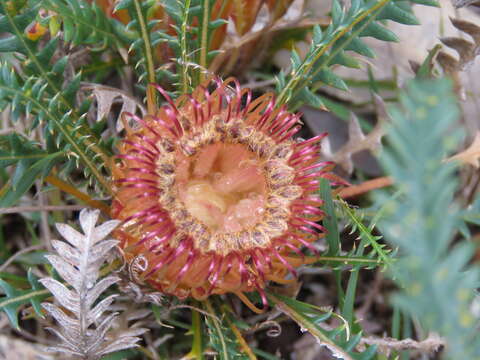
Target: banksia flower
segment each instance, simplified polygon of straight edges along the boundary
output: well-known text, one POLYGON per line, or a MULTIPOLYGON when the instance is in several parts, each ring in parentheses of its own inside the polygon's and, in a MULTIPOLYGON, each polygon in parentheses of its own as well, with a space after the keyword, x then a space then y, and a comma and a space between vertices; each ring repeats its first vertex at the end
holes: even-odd
POLYGON ((129 264, 133 264, 142 258, 142 273, 137 275, 137 280, 145 281, 161 292, 174 295, 182 299, 189 297, 201 300, 212 294, 236 293, 241 299, 249 303, 243 293, 257 290, 266 304, 264 289, 269 281, 284 283, 289 272, 296 276, 295 268, 303 264, 306 259, 301 251, 304 246, 314 250, 312 243, 322 236, 323 228, 318 222, 323 214, 319 207, 322 202, 318 196, 319 178, 327 176, 328 163, 319 160, 319 143, 324 134, 308 140, 298 141, 292 138, 301 128, 299 119, 301 115, 288 112, 285 107, 277 108, 273 94, 265 94, 254 100, 249 89, 241 89, 237 81, 232 79, 225 82, 215 80, 212 92, 200 85, 192 95, 183 95, 173 102, 161 87, 156 86, 169 103, 152 115, 148 115, 142 119, 132 114, 125 115, 136 120, 138 126, 134 128, 127 127, 127 135, 119 149, 121 161, 114 169, 116 192, 111 215, 124 222, 117 234, 129 264))

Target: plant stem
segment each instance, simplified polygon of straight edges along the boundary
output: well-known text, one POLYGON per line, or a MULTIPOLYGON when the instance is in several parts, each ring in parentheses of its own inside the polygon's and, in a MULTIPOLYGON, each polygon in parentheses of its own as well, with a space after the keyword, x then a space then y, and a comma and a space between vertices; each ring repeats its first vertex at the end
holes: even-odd
POLYGON ((190 82, 191 82, 189 78, 188 71, 188 64, 187 45, 186 36, 190 5, 191 5, 191 0, 185 0, 184 7, 183 20, 181 26, 180 42, 181 48, 181 58, 182 58, 181 62, 182 69, 181 67, 182 75, 182 94, 185 94, 189 92, 190 82))
MULTIPOLYGON (((145 21, 139 0, 133 0, 137 16, 141 34, 144 44, 147 67, 147 75, 149 83, 154 83, 156 82, 154 65, 152 49, 148 30, 145 21)), ((153 87, 149 85, 147 87, 147 106, 149 114, 154 114, 157 107, 156 95, 153 87)))
POLYGON ((235 324, 231 321, 229 316, 226 312, 224 307, 222 307, 222 312, 224 313, 224 317, 230 328, 236 337, 242 351, 242 352, 246 354, 250 360, 257 360, 257 358, 247 343, 239 330, 235 324))
POLYGON ((203 0, 203 10, 204 8, 203 14, 202 29, 200 49, 200 57, 199 66, 200 64, 199 83, 201 84, 205 79, 205 75, 202 69, 207 69, 207 56, 209 44, 208 43, 208 28, 210 15, 209 4, 209 0, 203 0))
POLYGON ((193 340, 191 354, 193 356, 198 360, 204 360, 203 352, 202 329, 201 317, 199 312, 195 310, 192 310, 192 326, 191 330, 193 334, 193 340))
POLYGON ((267 296, 269 300, 275 303, 276 307, 285 314, 293 320, 303 329, 307 331, 317 339, 321 343, 326 345, 331 351, 335 350, 335 353, 343 359, 346 360, 353 360, 351 356, 342 349, 337 346, 337 345, 318 329, 316 325, 283 301, 283 300, 273 293, 267 291, 267 296))
POLYGON ((277 98, 277 106, 280 106, 287 102, 290 98, 288 93, 303 87, 299 84, 303 79, 303 82, 307 82, 325 66, 328 65, 329 61, 340 51, 346 47, 355 36, 356 35, 352 35, 350 41, 346 41, 334 51, 322 65, 316 67, 313 73, 309 76, 307 80, 304 79, 306 74, 308 74, 317 61, 339 40, 349 32, 354 26, 362 21, 369 16, 372 15, 366 22, 362 29, 375 19, 375 16, 380 12, 382 8, 388 4, 392 0, 381 0, 373 6, 354 18, 354 20, 340 31, 326 44, 316 53, 312 60, 303 62, 299 69, 292 75, 290 79, 277 98), (371 14, 375 12, 377 14, 371 14))
MULTIPOLYGON (((224 356, 223 360, 229 360, 227 346, 221 329, 219 323, 218 319, 216 317, 212 317, 211 321, 212 321, 219 337, 220 343, 221 341, 222 351, 224 356)), ((215 312, 209 299, 207 297, 207 299, 203 301, 203 303, 207 311, 211 314, 215 314, 215 312)))
POLYGON ((110 211, 109 207, 104 203, 100 201, 92 199, 90 196, 84 193, 73 187, 69 184, 60 179, 54 175, 48 175, 44 180, 52 185, 65 192, 84 202, 88 205, 92 207, 100 209, 103 212, 108 215, 110 211))
POLYGON ((379 178, 372 179, 361 183, 357 185, 353 185, 345 188, 341 190, 338 194, 340 197, 344 199, 357 196, 368 192, 373 190, 378 189, 392 185, 393 181, 391 177, 377 177, 379 178))

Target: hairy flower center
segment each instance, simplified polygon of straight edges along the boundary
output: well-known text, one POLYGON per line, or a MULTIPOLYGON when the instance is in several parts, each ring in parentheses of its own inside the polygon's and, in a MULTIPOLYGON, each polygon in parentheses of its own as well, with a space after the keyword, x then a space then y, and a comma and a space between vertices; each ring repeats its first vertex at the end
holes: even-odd
POLYGON ((196 156, 184 159, 177 169, 177 185, 180 196, 188 212, 195 218, 203 223, 214 233, 223 233, 238 232, 252 227, 260 221, 265 210, 266 184, 261 162, 257 155, 249 151, 243 144, 234 144, 216 143, 204 147, 196 156))

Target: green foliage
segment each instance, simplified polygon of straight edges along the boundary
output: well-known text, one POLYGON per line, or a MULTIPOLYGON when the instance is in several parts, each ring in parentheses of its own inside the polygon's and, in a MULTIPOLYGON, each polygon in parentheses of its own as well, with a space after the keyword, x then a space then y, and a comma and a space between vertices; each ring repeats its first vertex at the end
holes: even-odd
POLYGON ((139 77, 146 86, 149 82, 168 83, 174 95, 191 91, 195 87, 204 79, 206 70, 211 60, 218 51, 210 50, 210 45, 213 31, 227 22, 221 19, 211 20, 211 12, 215 0, 193 0, 189 1, 167 0, 162 3, 165 11, 171 19, 172 23, 161 26, 159 20, 152 18, 151 13, 155 12, 157 5, 147 1, 123 0, 118 2, 115 8, 117 10, 126 9, 133 20, 125 27, 130 31, 135 31, 137 35, 129 46, 129 52, 137 55, 135 68, 139 73, 139 77), (165 61, 167 64, 154 68, 154 62, 165 61), (175 71, 170 67, 169 63, 173 64, 175 71), (159 59, 160 53, 163 58, 159 59))
POLYGON ((340 277, 341 273, 338 270, 347 265, 373 268, 379 265, 388 266, 392 263, 393 253, 385 245, 379 242, 382 237, 373 234, 373 224, 368 227, 364 226, 362 215, 359 214, 344 201, 340 199, 334 203, 332 196, 332 190, 328 182, 323 179, 320 188, 320 194, 324 204, 322 209, 325 214, 323 221, 323 225, 326 230, 326 234, 325 238, 328 245, 328 251, 318 258, 322 264, 332 267, 340 289, 340 277), (341 254, 341 244, 338 221, 337 212, 341 214, 342 220, 346 220, 351 233, 359 233, 360 243, 346 254, 341 254), (364 249, 369 247, 372 249, 368 254, 364 254, 364 249))
POLYGON ((127 24, 126 29, 135 32, 129 45, 128 52, 136 54, 136 63, 134 68, 139 72, 139 80, 144 83, 144 90, 149 83, 157 82, 154 65, 154 47, 159 38, 155 33, 154 29, 160 20, 148 20, 148 14, 152 7, 152 2, 135 0, 121 0, 116 4, 115 11, 122 10, 127 10, 132 20, 127 24))
MULTIPOLYGON (((167 12, 175 22, 174 28, 179 36, 175 37, 167 37, 175 53, 177 59, 181 59, 177 63, 177 74, 180 74, 181 82, 183 82, 176 87, 183 92, 201 83, 204 77, 211 59, 219 52, 210 49, 212 36, 213 32, 218 28, 227 22, 222 19, 211 19, 211 13, 215 0, 193 0, 189 1, 167 0, 165 8, 167 12), (194 19, 197 19, 197 25, 194 25, 194 19)), ((221 6, 226 6, 225 1, 221 6)))
POLYGON ((205 323, 208 329, 209 339, 209 343, 215 350, 218 354, 218 358, 221 360, 232 360, 234 359, 245 360, 249 359, 248 355, 241 349, 241 345, 232 329, 232 324, 233 324, 231 316, 224 308, 220 308, 217 303, 213 307, 208 301, 206 304, 206 309, 210 315, 205 317, 205 323))
POLYGON ((10 186, 0 196, 0 207, 6 207, 11 206, 17 202, 20 198, 33 184, 38 177, 48 175, 52 167, 58 159, 66 154, 65 150, 49 153, 41 148, 36 144, 14 133, 6 136, 0 137, 0 167, 5 167, 16 164, 14 173, 10 180, 10 186))
MULTIPOLYGON (((330 86, 344 90, 348 89, 344 81, 329 68, 335 65, 340 65, 355 68, 360 66, 356 59, 345 52, 348 50, 367 57, 375 57, 374 52, 359 38, 364 37, 372 37, 382 41, 398 41, 397 36, 381 24, 380 20, 389 20, 408 25, 420 24, 408 7, 410 2, 404 0, 353 0, 349 9, 342 9, 338 1, 334 0, 331 11, 332 21, 324 31, 317 24, 313 29, 313 41, 303 61, 294 50, 291 57, 291 71, 287 74, 281 72, 277 78, 278 105, 288 104, 289 108, 294 109, 305 103, 317 107, 324 107, 323 102, 316 92, 319 87, 325 85, 330 86)), ((411 3, 416 3, 433 6, 438 6, 436 1, 411 0, 411 3)))
POLYGON ((0 279, 0 286, 6 295, 0 299, 0 309, 6 313, 11 323, 15 328, 19 328, 18 319, 18 312, 20 307, 26 304, 30 303, 38 316, 43 317, 40 302, 50 294, 39 282, 37 277, 33 274, 32 269, 29 269, 28 274, 28 280, 31 286, 31 289, 25 290, 16 289, 4 280, 0 279))
POLYGON ((365 351, 361 352, 356 351, 355 348, 363 334, 359 333, 352 333, 348 323, 341 318, 343 324, 339 327, 328 330, 319 325, 334 316, 338 316, 329 311, 324 311, 320 308, 297 300, 276 294, 271 293, 267 296, 277 307, 281 311, 287 315, 292 319, 301 327, 302 331, 307 331, 313 335, 320 344, 328 348, 332 353, 334 357, 342 359, 368 360, 374 358, 376 351, 376 347, 368 347, 365 351))
POLYGON ((351 233, 359 232, 361 240, 359 247, 360 254, 356 255, 363 255, 363 249, 370 246, 378 258, 384 265, 388 266, 392 266, 392 257, 391 250, 386 245, 379 242, 382 238, 382 236, 376 235, 373 234, 373 223, 368 228, 364 224, 361 215, 357 215, 356 213, 345 201, 341 200, 342 209, 346 215, 347 218, 350 222, 351 233))
POLYGON ((102 47, 109 47, 115 49, 119 49, 123 47, 123 43, 128 39, 128 35, 123 31, 123 27, 116 21, 108 17, 95 2, 89 3, 84 0, 40 0, 40 3, 43 8, 55 13, 63 26, 63 40, 68 43, 72 43, 72 45, 92 45, 102 47))
MULTIPOLYGON (((47 154, 66 153, 70 160, 64 165, 66 169, 82 164, 87 177, 96 179, 96 183, 103 185, 105 191, 110 189, 101 171, 104 165, 105 152, 101 141, 86 122, 86 113, 90 105, 89 100, 78 103, 76 99, 80 88, 81 74, 76 72, 70 77, 64 77, 70 62, 69 55, 56 57, 60 41, 58 36, 51 39, 44 45, 29 40, 25 34, 28 25, 34 20, 40 6, 38 0, 32 0, 21 13, 13 14, 5 9, 5 0, 0 0, 0 30, 12 35, 6 37, 13 46, 9 48, 0 46, 0 50, 4 52, 14 51, 23 55, 19 60, 20 71, 14 68, 11 63, 5 63, 0 65, 0 110, 10 109, 12 120, 29 119, 29 131, 41 125, 47 154)), ((38 176, 48 174, 44 170, 51 167, 50 156, 31 165, 26 173, 21 170, 25 177, 25 183, 5 202, 11 204, 23 194, 38 176)), ((17 152, 17 155, 27 155, 28 153, 17 152)), ((18 163, 23 166, 27 161, 18 163)), ((3 152, 9 151, 3 147, 3 152)))
MULTIPOLYGON (((441 161, 458 141, 458 134, 451 131, 459 112, 449 82, 445 80, 428 81, 411 81, 401 96, 402 109, 395 108, 391 110, 392 124, 388 136, 390 146, 380 158, 385 169, 394 179, 396 186, 401 192, 401 196, 397 201, 389 203, 387 212, 381 224, 386 238, 395 246, 399 247, 400 258, 391 271, 401 290, 392 300, 404 311, 418 318, 426 329, 436 332, 448 339, 447 351, 450 359, 474 359, 480 357, 480 351, 477 322, 471 308, 479 278, 478 267, 468 265, 473 250, 471 244, 466 242, 453 243, 457 220, 456 208, 452 201, 457 183, 454 178, 454 165, 441 161)), ((389 195, 385 193, 378 197, 377 203, 386 203, 389 195)))

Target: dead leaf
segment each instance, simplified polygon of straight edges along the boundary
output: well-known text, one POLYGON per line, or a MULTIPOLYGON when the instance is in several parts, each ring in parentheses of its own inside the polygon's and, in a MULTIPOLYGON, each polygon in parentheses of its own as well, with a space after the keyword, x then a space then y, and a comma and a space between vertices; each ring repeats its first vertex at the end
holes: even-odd
POLYGON ((123 130, 124 125, 120 117, 121 113, 128 112, 134 114, 140 111, 142 116, 146 115, 146 109, 137 99, 125 92, 119 89, 94 83, 83 83, 82 89, 88 91, 92 91, 92 94, 95 98, 97 103, 96 114, 96 120, 99 121, 107 117, 110 113, 113 105, 119 103, 123 105, 116 121, 116 130, 119 131, 123 130))
POLYGON ((377 122, 373 129, 369 133, 365 135, 361 128, 357 118, 354 113, 351 113, 348 130, 348 140, 340 149, 333 153, 331 152, 328 137, 324 141, 322 148, 322 155, 329 160, 334 162, 346 170, 350 175, 353 171, 353 163, 352 156, 362 151, 367 150, 371 152, 377 152, 381 147, 381 140, 385 133, 384 126, 388 118, 383 100, 378 95, 374 95, 374 100, 377 112, 377 122))
POLYGON ((465 164, 470 164, 476 168, 480 168, 480 131, 477 131, 476 135, 471 145, 467 149, 463 151, 458 154, 446 159, 446 161, 452 161, 456 160, 461 162, 465 164))

